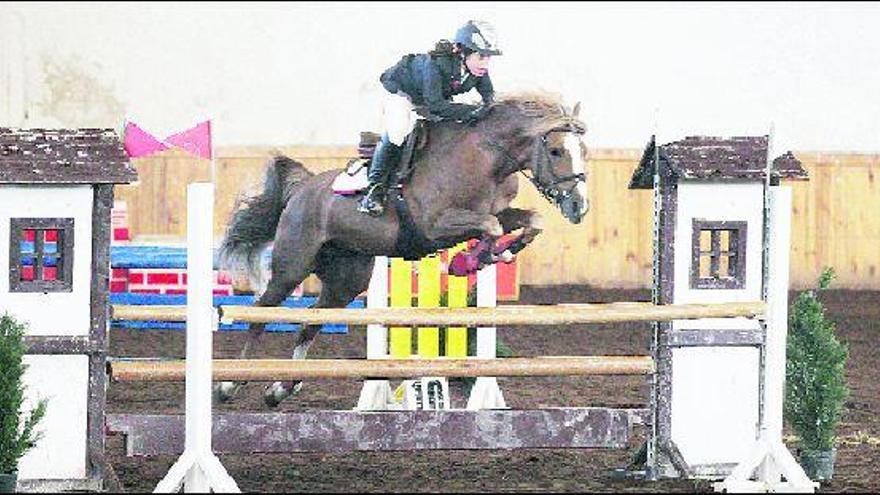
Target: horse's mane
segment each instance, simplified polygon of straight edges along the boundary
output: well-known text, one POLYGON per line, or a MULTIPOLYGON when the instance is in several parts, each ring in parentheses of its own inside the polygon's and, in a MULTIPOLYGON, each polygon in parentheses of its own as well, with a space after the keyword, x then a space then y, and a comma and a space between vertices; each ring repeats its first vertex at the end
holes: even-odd
POLYGON ((539 91, 499 94, 486 119, 480 122, 477 128, 489 138, 486 142, 495 150, 501 149, 500 155, 508 158, 498 160, 495 164, 494 176, 503 178, 527 165, 528 158, 524 154, 529 152, 537 138, 551 131, 564 129, 585 132, 587 126, 565 106, 561 94, 539 91), (514 156, 518 157, 511 161, 514 156))
POLYGON ((542 134, 548 130, 563 125, 571 125, 581 128, 585 128, 584 123, 570 113, 563 102, 562 96, 556 93, 541 91, 530 91, 517 93, 501 94, 497 99, 493 113, 497 114, 496 121, 506 121, 518 128, 523 134, 530 135, 542 134))

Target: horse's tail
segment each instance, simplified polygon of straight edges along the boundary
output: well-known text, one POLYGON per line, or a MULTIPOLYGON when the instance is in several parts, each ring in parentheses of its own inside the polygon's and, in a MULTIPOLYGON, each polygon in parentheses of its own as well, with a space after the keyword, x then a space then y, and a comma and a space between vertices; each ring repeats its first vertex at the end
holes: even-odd
POLYGON ((263 285, 260 257, 264 249, 274 238, 281 215, 296 185, 312 175, 301 163, 282 155, 275 155, 267 165, 262 192, 254 196, 237 198, 232 215, 219 250, 219 261, 221 266, 234 272, 246 272, 255 291, 262 291, 263 285))

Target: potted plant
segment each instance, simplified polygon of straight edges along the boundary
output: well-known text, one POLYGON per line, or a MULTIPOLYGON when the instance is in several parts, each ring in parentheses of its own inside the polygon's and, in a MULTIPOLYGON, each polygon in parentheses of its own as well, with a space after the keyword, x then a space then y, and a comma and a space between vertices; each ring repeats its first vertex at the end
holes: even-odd
POLYGON ((44 415, 46 408, 46 399, 41 399, 22 421, 22 406, 24 398, 24 387, 21 380, 26 367, 22 360, 26 349, 23 339, 25 332, 25 325, 5 313, 0 319, 0 492, 11 493, 15 491, 17 479, 17 468, 19 459, 37 442, 42 434, 34 429, 44 415))
POLYGON ((834 276, 833 269, 826 268, 820 277, 817 291, 806 291, 799 296, 792 307, 787 347, 786 378, 784 412, 786 420, 800 440, 799 460, 807 475, 814 480, 823 480, 832 478, 834 461, 836 456, 835 434, 849 390, 846 385, 845 368, 849 349, 835 338, 835 325, 825 318, 823 306, 816 293, 827 288, 834 276))

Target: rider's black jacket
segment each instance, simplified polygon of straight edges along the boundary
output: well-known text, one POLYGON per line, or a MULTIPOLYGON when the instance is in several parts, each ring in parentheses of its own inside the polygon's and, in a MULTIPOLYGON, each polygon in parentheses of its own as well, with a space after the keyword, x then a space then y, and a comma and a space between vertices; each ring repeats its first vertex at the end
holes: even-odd
POLYGON ((447 53, 433 54, 410 54, 405 56, 396 64, 385 71, 380 77, 380 81, 388 92, 397 94, 405 93, 415 106, 423 106, 432 114, 445 119, 465 120, 472 111, 476 109, 476 105, 451 102, 453 96, 464 93, 476 88, 485 103, 491 102, 494 96, 494 89, 488 73, 484 76, 478 77, 468 72, 459 54, 447 53))

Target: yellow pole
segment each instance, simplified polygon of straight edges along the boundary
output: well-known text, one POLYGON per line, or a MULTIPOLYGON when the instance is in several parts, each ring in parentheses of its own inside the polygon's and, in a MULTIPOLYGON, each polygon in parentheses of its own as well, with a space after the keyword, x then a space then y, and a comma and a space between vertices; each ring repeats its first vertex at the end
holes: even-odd
MULTIPOLYGON (((436 308, 440 306, 441 259, 437 254, 420 259, 418 266, 418 308, 436 308)), ((423 358, 439 358, 439 326, 418 327, 418 355, 423 358)))
MULTIPOLYGON (((468 276, 461 277, 449 275, 447 287, 448 292, 447 299, 449 308, 462 308, 467 307, 468 285, 468 276)), ((456 327, 448 327, 446 331, 446 357, 467 357, 467 327, 456 327)), ((467 243, 463 242, 449 249, 448 255, 450 260, 459 252, 467 248, 467 243)))
MULTIPOLYGON (((390 302, 390 308, 410 308, 412 304, 412 263, 401 258, 392 258, 390 282, 391 287, 390 302)), ((390 347, 389 345, 390 356, 394 358, 406 358, 411 356, 412 344, 412 326, 390 326, 389 331, 390 347)))

